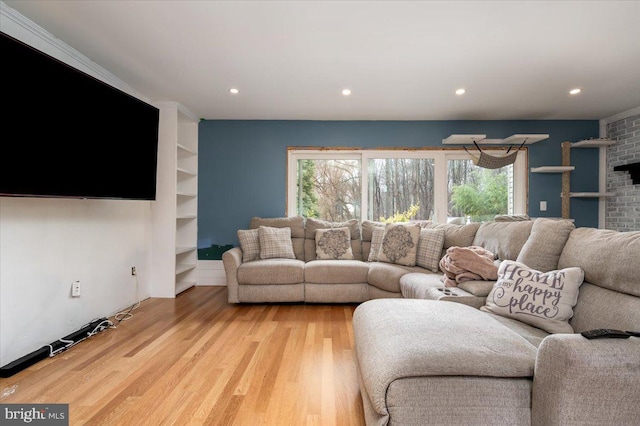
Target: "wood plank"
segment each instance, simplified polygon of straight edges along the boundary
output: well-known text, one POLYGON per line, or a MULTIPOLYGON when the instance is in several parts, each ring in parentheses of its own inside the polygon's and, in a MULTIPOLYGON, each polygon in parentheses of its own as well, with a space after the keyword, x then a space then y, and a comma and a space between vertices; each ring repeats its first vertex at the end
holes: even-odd
POLYGON ((0 379, 1 403, 70 403, 70 425, 107 424, 201 425, 206 424, 236 425, 281 424, 364 425, 364 417, 355 364, 352 317, 356 305, 280 304, 231 305, 227 303, 227 289, 223 287, 196 287, 182 293, 175 299, 147 299, 133 313, 133 318, 86 340, 58 356, 42 361, 10 378, 0 379))

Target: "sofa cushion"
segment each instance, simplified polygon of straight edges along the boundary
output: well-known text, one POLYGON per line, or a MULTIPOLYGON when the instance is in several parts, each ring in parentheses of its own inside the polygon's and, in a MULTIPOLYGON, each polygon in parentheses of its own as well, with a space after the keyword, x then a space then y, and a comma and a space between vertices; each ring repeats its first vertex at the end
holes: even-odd
POLYGON ((598 286, 640 297, 640 283, 638 265, 640 257, 640 231, 628 232, 622 232, 589 228, 577 228, 571 232, 558 262, 558 268, 577 266, 583 269, 585 274, 585 281, 598 286))
POLYGON ((242 252, 242 261, 247 262, 257 260, 260 258, 260 250, 259 235, 258 229, 252 229, 248 230, 238 230, 237 233, 238 238, 242 252))
POLYGON ((551 334, 543 330, 520 321, 502 316, 489 313, 494 319, 502 324, 506 327, 515 332, 524 338, 530 343, 535 346, 538 347, 544 338, 551 334))
POLYGON ((415 272, 430 273, 430 272, 420 267, 410 267, 387 263, 379 262, 368 263, 369 267, 367 278, 367 282, 371 285, 383 290, 396 293, 400 293, 400 278, 404 275, 411 272, 415 272))
POLYGON ((640 330, 640 297, 634 296, 604 288, 585 282, 580 289, 577 303, 574 309, 574 315, 570 322, 576 334, 588 330, 607 328, 623 330, 640 330))
POLYGON ((486 297, 491 291, 496 281, 476 280, 470 280, 458 283, 458 287, 466 291, 475 296, 482 297, 486 297))
POLYGON ((420 235, 420 226, 401 223, 393 223, 386 226, 380 250, 378 254, 378 260, 384 262, 392 263, 407 266, 415 266, 416 262, 417 247, 420 235))
POLYGON ((253 217, 250 222, 250 229, 257 229, 261 226, 265 226, 279 228, 287 227, 291 229, 291 239, 294 252, 296 259, 303 260, 305 259, 304 254, 304 219, 301 215, 294 217, 285 217, 269 218, 253 217))
POLYGON ((560 256, 568 238, 571 232, 575 229, 575 225, 569 220, 560 220, 544 218, 537 218, 533 223, 530 235, 519 254, 516 260, 532 268, 545 272, 557 269, 560 256))
POLYGON ((260 226, 258 229, 258 233, 260 244, 260 259, 270 259, 274 258, 295 259, 291 238, 291 232, 290 228, 276 228, 264 226, 260 226))
POLYGON ((354 258, 351 244, 350 231, 348 227, 341 227, 343 228, 323 229, 317 229, 315 237, 317 259, 324 260, 351 260, 354 258))
POLYGON ((481 310, 521 321, 551 333, 574 333, 569 321, 573 314, 573 307, 577 304, 579 288, 583 283, 584 273, 580 268, 575 267, 543 273, 532 269, 523 264, 512 261, 503 261, 498 271, 498 279, 481 310))
POLYGON ((505 214, 503 215, 497 215, 494 217, 494 221, 499 222, 507 222, 524 221, 528 221, 532 219, 527 215, 525 214, 516 214, 508 215, 510 214, 505 214))
POLYGON ((369 262, 375 262, 379 260, 380 247, 381 247, 385 231, 385 228, 381 227, 374 227, 372 230, 371 244, 368 259, 369 262))
POLYGON ((369 268, 367 263, 355 260, 317 260, 305 263, 305 282, 317 284, 347 284, 366 283, 369 268))
POLYGON ((258 285, 281 284, 298 284, 304 282, 304 274, 305 262, 295 259, 269 259, 265 260, 259 260, 241 264, 237 271, 237 278, 238 284, 253 284, 258 285))
POLYGON ((362 260, 362 249, 360 235, 361 235, 359 221, 355 219, 342 222, 333 222, 321 220, 313 218, 307 218, 304 230, 304 261, 317 260, 316 245, 316 231, 322 229, 349 228, 351 247, 353 255, 353 259, 362 260))
POLYGON ((413 272, 404 275, 398 280, 403 297, 409 299, 425 299, 425 293, 427 289, 434 288, 443 288, 444 285, 441 279, 442 276, 438 274, 428 274, 413 272))
POLYGON ((536 348, 519 335, 505 327, 485 313, 469 306, 456 303, 423 300, 401 299, 380 299, 364 302, 356 308, 353 318, 353 325, 356 355, 363 387, 375 411, 386 414, 386 399, 389 386, 397 380, 412 377, 459 376, 471 376, 505 378, 529 378, 533 376, 536 348))
POLYGON ((472 245, 477 231, 480 227, 480 223, 471 223, 466 225, 444 224, 431 224, 428 228, 439 229, 445 229, 445 236, 443 246, 443 256, 447 248, 454 246, 463 247, 467 247, 472 245))
POLYGON ((372 242, 372 233, 375 228, 385 228, 387 223, 376 221, 364 220, 361 225, 362 237, 362 241, 372 242))
POLYGON ((522 248, 527 241, 531 232, 533 221, 513 221, 511 222, 486 222, 481 224, 476 233, 472 245, 476 246, 480 246, 492 252, 498 259, 505 260, 516 260, 522 248))
POLYGON ((445 232, 444 229, 421 229, 418 243, 416 259, 416 265, 430 270, 433 272, 438 272, 439 268, 439 262, 441 258, 445 232))

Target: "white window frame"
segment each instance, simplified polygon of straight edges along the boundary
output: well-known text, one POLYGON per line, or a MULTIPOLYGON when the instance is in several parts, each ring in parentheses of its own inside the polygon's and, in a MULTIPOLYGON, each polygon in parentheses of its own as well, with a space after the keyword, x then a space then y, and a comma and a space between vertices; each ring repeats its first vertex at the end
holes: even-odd
MULTIPOLYGON (((440 149, 436 148, 426 149, 326 149, 288 148, 287 157, 287 199, 286 214, 290 217, 298 215, 295 207, 297 203, 297 165, 299 160, 342 159, 361 160, 361 201, 360 212, 362 221, 368 220, 368 163, 370 159, 405 158, 434 159, 434 180, 434 222, 441 223, 447 223, 447 160, 469 160, 473 158, 463 150, 455 149, 440 149)), ((514 187, 513 214, 527 214, 528 195, 527 150, 522 148, 517 155, 513 170, 514 187)), ((504 149, 496 149, 486 148, 482 150, 490 154, 499 155, 504 154, 504 149)))

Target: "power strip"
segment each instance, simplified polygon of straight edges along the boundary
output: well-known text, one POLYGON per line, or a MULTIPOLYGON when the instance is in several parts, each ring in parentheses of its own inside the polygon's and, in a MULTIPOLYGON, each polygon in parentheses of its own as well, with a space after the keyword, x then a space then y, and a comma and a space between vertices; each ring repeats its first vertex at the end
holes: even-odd
POLYGON ((0 368, 0 378, 5 378, 10 377, 15 374, 48 357, 52 357, 67 350, 78 343, 114 325, 106 318, 101 318, 91 322, 75 332, 69 335, 55 341, 0 368))

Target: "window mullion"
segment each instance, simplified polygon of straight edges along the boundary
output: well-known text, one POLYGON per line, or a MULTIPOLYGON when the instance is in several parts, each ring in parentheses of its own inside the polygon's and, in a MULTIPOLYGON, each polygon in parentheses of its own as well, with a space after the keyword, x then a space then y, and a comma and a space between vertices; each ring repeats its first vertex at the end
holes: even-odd
POLYGON ((447 160, 444 152, 439 152, 434 159, 434 204, 435 208, 434 215, 434 222, 441 223, 446 223, 447 215, 447 202, 448 204, 447 195, 448 191, 447 186, 447 160))
POLYGON ((368 216, 369 204, 368 202, 369 198, 369 176, 368 169, 369 157, 365 152, 361 152, 361 157, 360 155, 361 163, 361 210, 360 208, 361 216, 361 221, 367 220, 368 216))

